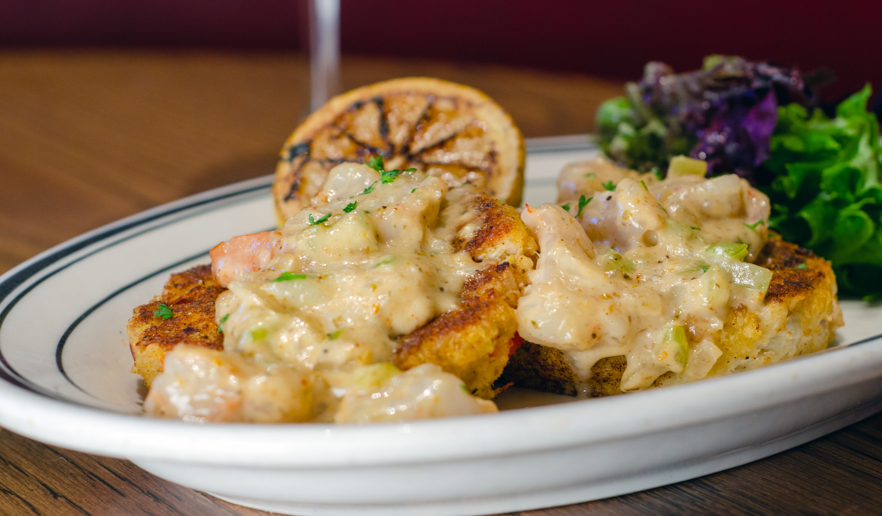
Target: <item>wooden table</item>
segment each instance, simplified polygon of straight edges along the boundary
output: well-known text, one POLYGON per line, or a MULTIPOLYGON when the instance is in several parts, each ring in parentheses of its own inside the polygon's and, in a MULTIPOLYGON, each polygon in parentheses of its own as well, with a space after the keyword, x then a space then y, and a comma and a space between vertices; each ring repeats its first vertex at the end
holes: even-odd
MULTIPOLYGON (((280 146, 307 111, 307 65, 302 57, 281 54, 0 52, 0 273, 43 250, 93 228, 162 203, 217 186, 272 172, 280 146)), ((857 514, 882 512, 882 413, 796 449, 732 470, 636 494, 572 506, 524 512, 529 515, 622 514, 794 514, 857 514)), ((124 460, 97 457, 41 444, 0 428, 0 514, 228 514, 249 515, 266 513, 229 504, 207 495, 160 480, 124 460)), ((399 75, 429 75, 471 84, 487 92, 511 112, 527 137, 591 132, 594 113, 601 100, 620 94, 622 85, 581 76, 488 66, 361 58, 344 60, 343 81, 346 89, 399 75)))

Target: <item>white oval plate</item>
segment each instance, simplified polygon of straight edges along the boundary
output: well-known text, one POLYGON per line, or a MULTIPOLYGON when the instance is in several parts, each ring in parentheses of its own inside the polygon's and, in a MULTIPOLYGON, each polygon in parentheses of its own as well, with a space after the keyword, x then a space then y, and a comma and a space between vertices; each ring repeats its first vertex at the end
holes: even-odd
MULTIPOLYGON (((779 365, 722 378, 605 399, 583 401, 513 389, 500 397, 501 414, 373 426, 193 424, 142 417, 140 379, 129 372, 132 363, 124 328, 133 308, 160 292, 169 273, 208 261, 207 250, 234 235, 267 230, 274 226, 269 190, 271 177, 263 177, 187 198, 108 225, 47 251, 0 277, 0 425, 23 435, 66 448, 128 459, 158 476, 245 505, 288 514, 475 514, 504 512, 580 502, 668 484, 732 467, 785 450, 864 418, 882 407, 882 309, 859 302, 843 302, 846 323, 830 350, 779 365)), ((534 205, 554 198, 554 179, 565 162, 590 157, 595 151, 582 136, 535 140, 528 145, 526 202, 534 205)))

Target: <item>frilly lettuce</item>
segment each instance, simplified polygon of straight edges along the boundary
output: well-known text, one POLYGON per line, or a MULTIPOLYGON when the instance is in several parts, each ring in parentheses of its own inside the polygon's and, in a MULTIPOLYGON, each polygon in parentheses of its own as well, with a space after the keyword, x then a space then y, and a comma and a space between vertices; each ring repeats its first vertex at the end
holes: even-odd
POLYGON ((644 172, 654 169, 664 173, 671 157, 678 155, 688 155, 708 162, 708 175, 734 173, 753 180, 755 168, 769 157, 769 139, 776 125, 778 106, 793 103, 809 106, 814 105, 814 95, 798 70, 765 62, 750 62, 738 57, 708 56, 701 70, 679 74, 663 63, 651 62, 646 65, 643 78, 639 82, 626 84, 626 97, 610 100, 601 106, 597 115, 599 143, 604 152, 613 159, 627 166, 644 172))
POLYGON ((612 159, 628 167, 644 172, 654 170, 662 177, 674 156, 687 155, 708 162, 707 176, 734 172, 764 190, 772 200, 772 215, 768 225, 788 240, 810 249, 832 262, 841 292, 873 297, 882 297, 882 186, 879 182, 882 154, 878 121, 866 108, 871 92, 869 85, 840 104, 832 118, 816 108, 814 93, 798 70, 765 62, 749 62, 739 57, 709 56, 701 70, 677 75, 664 63, 647 63, 642 81, 626 84, 626 97, 606 101, 598 111, 598 141, 603 151, 612 159))
POLYGON ((879 183, 879 171, 882 166, 882 149, 876 117, 865 108, 872 91, 869 85, 837 106, 835 117, 829 118, 818 109, 811 113, 797 103, 778 107, 778 122, 770 140, 770 159, 764 162, 761 181, 770 185, 763 188, 773 201, 770 227, 781 234, 783 238, 813 250, 832 262, 840 289, 844 292, 867 296, 879 296, 882 292, 882 187, 879 183))

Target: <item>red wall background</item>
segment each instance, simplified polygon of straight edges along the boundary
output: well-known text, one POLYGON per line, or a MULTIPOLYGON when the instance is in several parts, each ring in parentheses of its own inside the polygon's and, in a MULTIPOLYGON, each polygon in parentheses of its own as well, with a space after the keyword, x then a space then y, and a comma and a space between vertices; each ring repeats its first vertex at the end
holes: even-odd
MULTIPOLYGON (((646 60, 663 60, 678 70, 697 69, 704 54, 725 53, 798 65, 806 71, 823 65, 836 71, 840 81, 824 94, 829 100, 854 91, 870 80, 878 91, 882 86, 882 2, 843 0, 835 2, 784 0, 744 0, 739 2, 610 0, 605 2, 516 0, 342 0, 342 46, 344 53, 489 62, 590 74, 604 77, 638 79, 646 60)), ((306 0, 0 0, 0 48, 67 47, 181 48, 304 51, 306 43, 306 0)))

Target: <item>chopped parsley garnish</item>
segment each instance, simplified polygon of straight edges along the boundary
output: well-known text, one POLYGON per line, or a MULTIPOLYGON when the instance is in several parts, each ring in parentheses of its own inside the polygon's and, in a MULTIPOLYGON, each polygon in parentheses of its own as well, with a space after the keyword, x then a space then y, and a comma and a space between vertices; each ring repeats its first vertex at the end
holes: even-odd
POLYGON ((220 320, 218 327, 218 333, 223 333, 223 326, 225 322, 229 319, 230 314, 225 314, 220 320))
POLYGON ((752 230, 755 230, 758 225, 765 225, 765 220, 761 219, 755 223, 751 225, 745 223, 744 225, 748 228, 752 230))
POLYGON ((381 171, 381 183, 385 184, 393 182, 399 175, 399 169, 395 169, 390 171, 384 171, 386 170, 381 171))
MULTIPOLYGON (((385 165, 382 156, 377 155, 369 158, 367 164, 370 167, 381 174, 381 182, 385 184, 393 182, 398 176, 400 171, 396 169, 389 171, 385 170, 385 165)), ((372 190, 373 184, 370 188, 362 193, 370 193, 372 190)), ((408 172, 417 170, 414 168, 404 170, 408 172)))
POLYGON ((166 320, 172 318, 174 315, 173 311, 166 305, 160 303, 157 310, 154 311, 154 316, 166 320))
MULTIPOLYGON (((700 229, 699 227, 689 226, 691 230, 699 231, 700 229)), ((740 237, 739 239, 739 243, 744 243, 740 241, 740 237)))
POLYGON ((417 188, 413 188, 411 191, 411 193, 414 193, 415 192, 417 188))
POLYGON ((355 209, 357 205, 357 201, 347 204, 346 207, 342 210, 346 213, 349 213, 355 209))
POLYGON ((257 341, 261 340, 266 337, 267 333, 267 329, 260 327, 249 331, 253 341, 257 341))
POLYGON ((648 188, 644 180, 641 180, 640 182, 644 189, 645 190, 648 192, 648 188))
POLYGON ((568 212, 569 212, 570 208, 571 208, 571 204, 569 203, 565 203, 567 204, 561 205, 561 208, 568 212))
POLYGON ((807 265, 804 263, 797 265, 795 268, 799 270, 803 270, 807 268, 807 265))
POLYGON ((378 156, 371 156, 368 161, 366 165, 380 173, 384 173, 384 162, 382 156, 376 155, 378 156))
POLYGON ((317 225, 322 223, 328 220, 331 214, 329 213, 328 213, 318 219, 314 220, 313 216, 311 213, 308 218, 310 225, 317 225))
POLYGON ((464 392, 468 394, 472 394, 471 393, 467 387, 463 382, 461 385, 460 383, 460 387, 463 391, 464 392))
POLYGON ((611 180, 602 184, 603 187, 608 191, 614 191, 616 188, 616 184, 611 180))
POLYGON ((307 278, 307 274, 294 274, 285 270, 280 276, 273 280, 273 282, 279 282, 303 279, 307 278))
POLYGON ((415 168, 407 168, 409 169, 405 169, 404 172, 415 172, 418 170, 415 168))
POLYGON ((593 196, 589 198, 587 198, 583 195, 581 195, 579 200, 579 204, 578 211, 576 217, 578 218, 581 214, 583 210, 587 205, 593 198, 593 196))
POLYGON ((360 194, 358 195, 364 195, 370 193, 374 190, 376 183, 377 182, 374 182, 370 185, 360 194))
POLYGON ((335 340, 339 338, 342 334, 344 330, 341 328, 329 334, 327 334, 327 338, 330 340, 335 340))
POLYGON ((596 178, 596 173, 587 173, 583 176, 586 178, 596 178))
POLYGON ((710 266, 700 266, 702 273, 706 273, 708 271, 709 267, 710 266))

